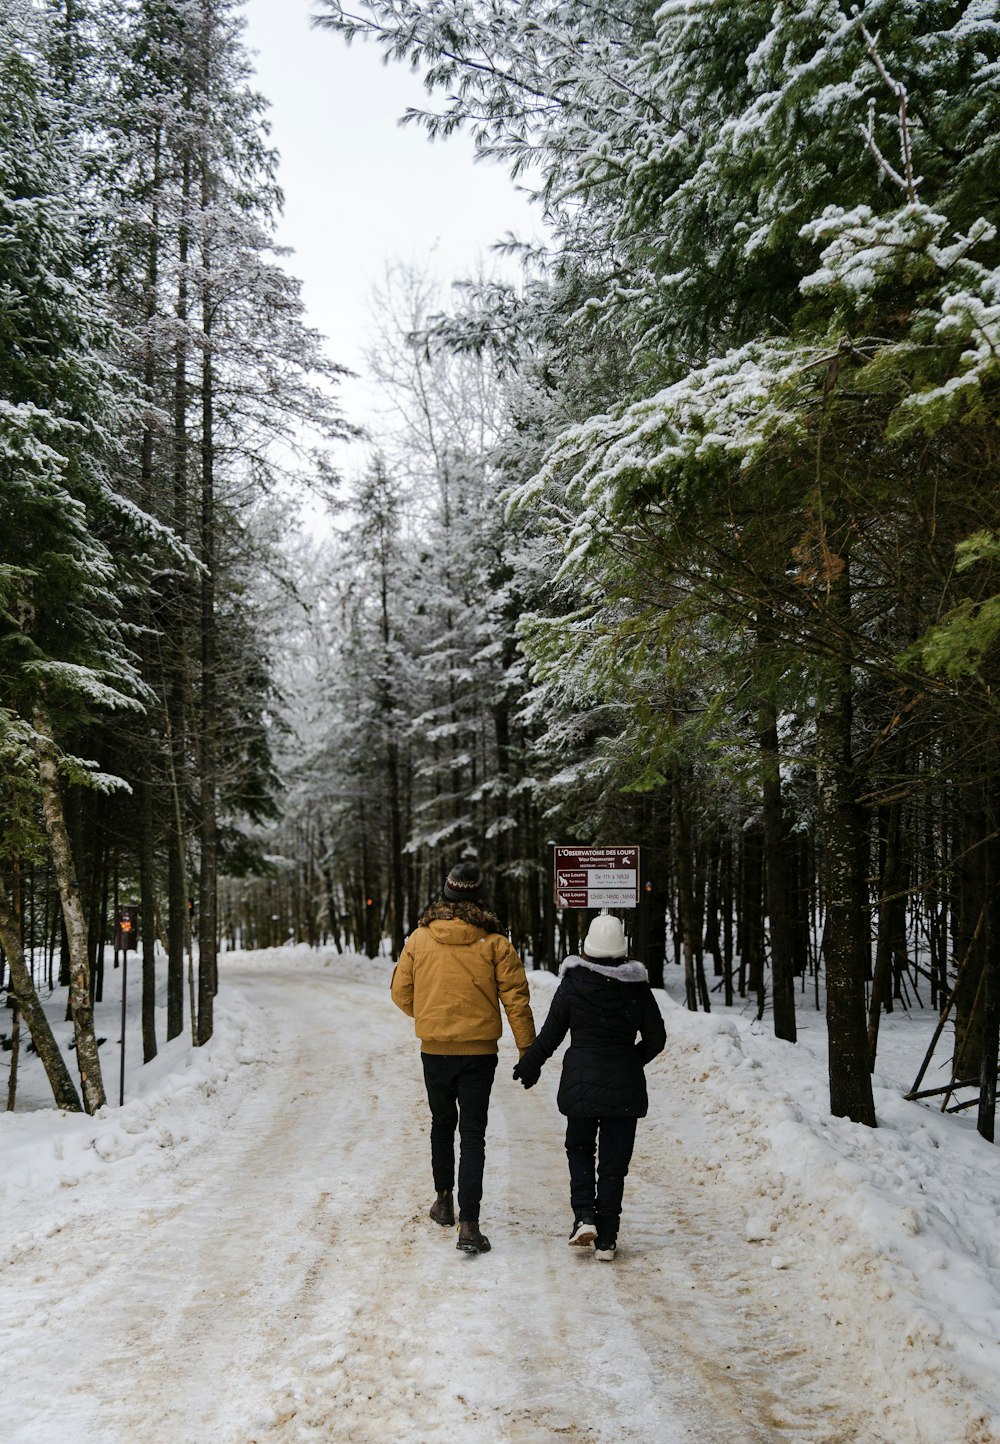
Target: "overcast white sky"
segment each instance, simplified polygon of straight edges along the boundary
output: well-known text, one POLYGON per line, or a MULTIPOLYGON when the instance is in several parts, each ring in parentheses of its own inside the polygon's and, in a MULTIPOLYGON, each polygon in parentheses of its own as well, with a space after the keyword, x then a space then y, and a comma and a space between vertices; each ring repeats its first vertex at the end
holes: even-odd
MULTIPOLYGON (((432 143, 421 129, 397 124, 406 106, 428 102, 421 79, 400 63, 384 66, 373 44, 348 45, 337 35, 311 29, 312 0, 246 0, 247 44, 254 53, 260 90, 270 99, 274 141, 281 154, 280 176, 287 202, 278 240, 295 249, 287 267, 302 280, 310 322, 326 335, 331 358, 361 372, 370 324, 370 295, 391 260, 432 264, 446 282, 473 271, 492 243, 511 230, 529 240, 538 232, 534 213, 500 166, 473 162, 472 141, 463 134, 432 143)), ((341 401, 350 420, 370 422, 377 401, 370 386, 345 382, 341 401)))

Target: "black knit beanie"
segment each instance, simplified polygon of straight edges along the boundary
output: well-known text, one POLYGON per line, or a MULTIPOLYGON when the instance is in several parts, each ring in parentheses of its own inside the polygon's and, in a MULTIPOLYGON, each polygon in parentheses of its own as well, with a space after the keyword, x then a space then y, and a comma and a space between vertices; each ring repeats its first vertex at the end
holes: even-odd
POLYGON ((473 861, 462 861, 451 869, 444 884, 443 895, 446 900, 454 902, 463 901, 480 901, 483 888, 483 878, 478 864, 473 861))

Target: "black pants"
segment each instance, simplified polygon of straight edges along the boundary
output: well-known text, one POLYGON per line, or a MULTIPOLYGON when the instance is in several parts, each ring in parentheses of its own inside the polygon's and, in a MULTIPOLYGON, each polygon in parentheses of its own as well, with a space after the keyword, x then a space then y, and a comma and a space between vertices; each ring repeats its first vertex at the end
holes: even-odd
POLYGON ((599 1237, 603 1242, 617 1239, 625 1182, 634 1146, 637 1118, 608 1118, 574 1117, 567 1120, 566 1145, 571 1184, 571 1205, 576 1218, 582 1213, 595 1213, 599 1237))
POLYGON ((455 1132, 457 1124, 460 1134, 460 1156, 458 1172, 459 1221, 478 1221, 482 1196, 486 1130, 490 1095, 498 1060, 496 1054, 467 1056, 422 1054, 425 1083, 432 1117, 431 1148, 434 1186, 437 1191, 453 1189, 455 1179, 455 1132))

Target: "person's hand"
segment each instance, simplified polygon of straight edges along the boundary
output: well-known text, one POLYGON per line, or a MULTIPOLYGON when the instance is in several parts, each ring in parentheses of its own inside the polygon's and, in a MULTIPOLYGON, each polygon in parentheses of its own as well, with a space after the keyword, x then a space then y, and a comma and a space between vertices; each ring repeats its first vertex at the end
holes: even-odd
POLYGON ((521 1082, 524 1088, 528 1089, 532 1087, 540 1080, 540 1067, 531 1064, 522 1059, 514 1068, 512 1076, 514 1080, 521 1082))

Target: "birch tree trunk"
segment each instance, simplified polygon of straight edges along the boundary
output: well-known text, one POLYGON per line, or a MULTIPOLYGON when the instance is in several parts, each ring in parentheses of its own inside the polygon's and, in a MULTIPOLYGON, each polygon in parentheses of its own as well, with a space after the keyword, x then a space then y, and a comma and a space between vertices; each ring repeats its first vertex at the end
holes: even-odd
POLYGON ((56 749, 48 716, 42 706, 36 706, 33 718, 35 732, 44 825, 48 836, 62 909, 69 955, 70 1001, 84 1106, 88 1114, 94 1114, 106 1102, 94 1026, 90 987, 87 924, 66 823, 56 761, 56 749))
POLYGON ((80 1098, 33 985, 29 968, 25 962, 20 938, 6 891, 0 886, 0 938, 10 971, 11 990, 46 1073, 57 1106, 71 1112, 82 1112, 80 1098))

